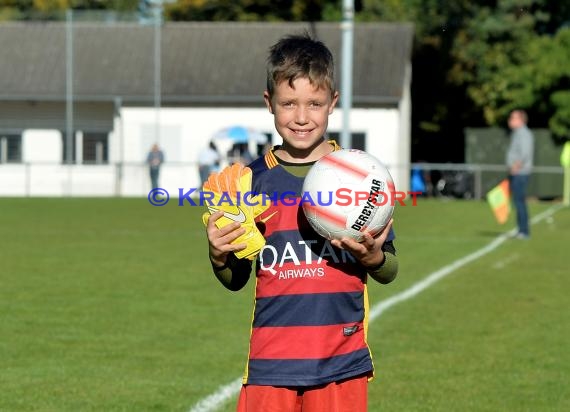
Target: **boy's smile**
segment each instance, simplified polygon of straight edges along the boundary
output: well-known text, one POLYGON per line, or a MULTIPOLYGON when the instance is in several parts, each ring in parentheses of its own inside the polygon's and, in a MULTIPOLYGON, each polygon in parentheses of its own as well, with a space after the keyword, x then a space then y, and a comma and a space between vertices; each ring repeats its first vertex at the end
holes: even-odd
POLYGON ((330 151, 329 145, 323 140, 328 124, 328 117, 332 112, 338 99, 337 92, 332 97, 330 90, 323 88, 318 88, 311 84, 308 78, 299 78, 293 81, 293 87, 286 81, 280 82, 276 87, 271 98, 266 90, 264 97, 268 109, 273 114, 276 129, 283 139, 283 150, 287 153, 281 154, 282 160, 297 162, 308 162, 318 159, 330 151))

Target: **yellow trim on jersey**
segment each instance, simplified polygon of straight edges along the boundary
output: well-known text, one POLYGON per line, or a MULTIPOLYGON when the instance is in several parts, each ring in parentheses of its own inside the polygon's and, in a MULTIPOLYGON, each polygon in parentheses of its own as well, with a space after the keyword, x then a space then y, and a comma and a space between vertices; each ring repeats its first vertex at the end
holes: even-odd
POLYGON ((369 351, 372 365, 372 372, 368 378, 368 381, 372 381, 374 377, 374 373, 375 369, 373 355, 370 347, 368 343, 368 336, 369 314, 369 299, 367 285, 365 282, 364 287, 364 319, 363 323, 364 327, 364 337, 365 343, 369 351))
MULTIPOLYGON (((268 150, 264 157, 265 162, 269 169, 276 167, 279 163, 275 155, 274 154, 274 150, 280 147, 280 145, 275 145, 269 150, 268 150)), ((329 144, 333 147, 333 151, 337 151, 342 149, 341 148, 337 143, 335 140, 334 140, 331 139, 326 142, 329 144)))
POLYGON ((278 162, 273 152, 276 146, 273 146, 265 155, 265 162, 268 168, 270 169, 277 166, 278 164, 278 162))
POLYGON ((331 139, 326 142, 333 146, 333 151, 337 151, 342 149, 340 145, 338 145, 338 144, 335 140, 331 139))

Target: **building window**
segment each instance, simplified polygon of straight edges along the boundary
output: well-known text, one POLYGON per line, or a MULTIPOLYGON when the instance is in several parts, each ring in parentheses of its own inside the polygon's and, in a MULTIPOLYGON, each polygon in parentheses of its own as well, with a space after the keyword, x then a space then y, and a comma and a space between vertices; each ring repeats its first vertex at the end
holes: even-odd
MULTIPOLYGON (((349 148, 361 150, 365 151, 365 133, 351 133, 351 140, 349 148)), ((334 140, 340 144, 340 132, 328 132, 328 137, 334 140)))
POLYGON ((0 163, 22 163, 22 141, 21 134, 10 134, 0 133, 0 163))
POLYGON ((83 132, 83 162, 87 164, 108 164, 108 133, 103 133, 83 132))
POLYGON ((65 132, 62 132, 63 145, 62 146, 63 150, 62 157, 64 164, 74 163, 91 164, 108 164, 108 133, 104 133, 83 131, 77 131, 73 136, 71 143, 71 161, 68 160, 67 146, 68 144, 65 132))

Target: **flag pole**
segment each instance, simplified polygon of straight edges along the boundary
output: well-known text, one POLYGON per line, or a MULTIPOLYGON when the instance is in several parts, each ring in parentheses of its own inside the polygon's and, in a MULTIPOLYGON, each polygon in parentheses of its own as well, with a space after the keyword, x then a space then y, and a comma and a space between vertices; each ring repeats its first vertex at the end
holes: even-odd
POLYGON ((351 148, 350 112, 352 107, 352 83, 353 49, 354 10, 354 0, 343 0, 343 19, 341 24, 342 32, 342 51, 341 90, 340 95, 342 110, 342 129, 340 137, 340 146, 344 148, 351 148))

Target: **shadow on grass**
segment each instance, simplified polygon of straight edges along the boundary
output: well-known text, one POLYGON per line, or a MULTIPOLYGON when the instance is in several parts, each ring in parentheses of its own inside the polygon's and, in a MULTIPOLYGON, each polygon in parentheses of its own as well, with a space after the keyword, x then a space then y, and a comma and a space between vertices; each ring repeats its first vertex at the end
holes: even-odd
POLYGON ((494 238, 498 237, 505 234, 507 232, 496 230, 498 231, 490 230, 482 230, 477 232, 478 234, 479 235, 483 237, 494 238))

